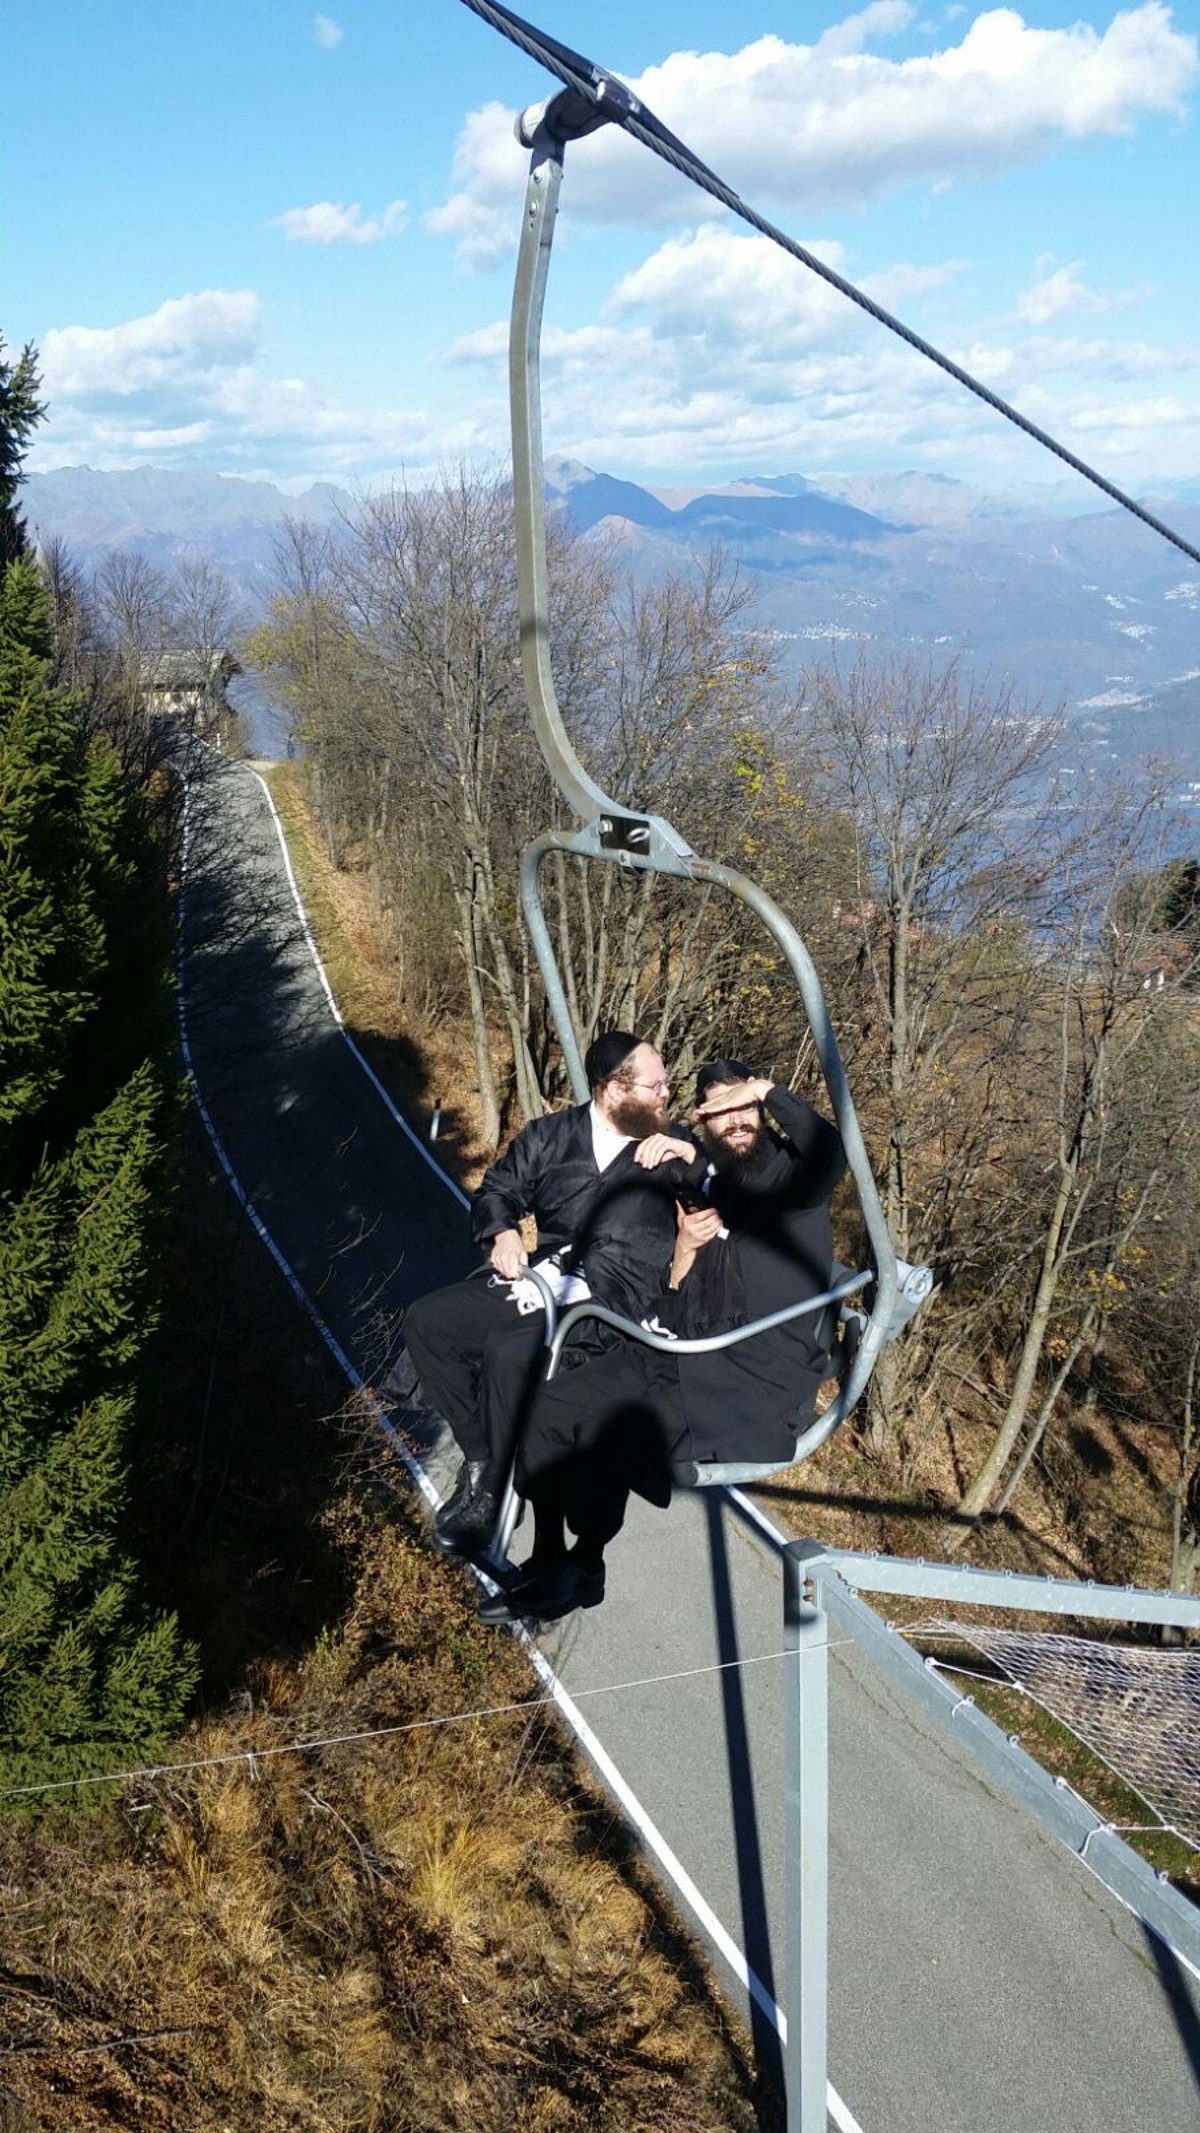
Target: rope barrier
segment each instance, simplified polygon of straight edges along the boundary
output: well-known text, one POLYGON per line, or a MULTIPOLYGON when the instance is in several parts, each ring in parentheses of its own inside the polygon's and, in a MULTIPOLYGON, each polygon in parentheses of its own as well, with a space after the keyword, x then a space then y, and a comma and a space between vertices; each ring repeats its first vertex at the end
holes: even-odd
POLYGON ((463 0, 475 14, 672 167, 798 261, 992 409, 1196 563, 1200 563, 1200 550, 962 367, 842 275, 743 201, 613 75, 489 0, 463 0))
MULTIPOLYGON (((108 1783, 124 1783, 205 1769, 245 1764, 256 1777, 256 1765, 271 1759, 340 1746, 356 1745, 422 1730, 430 1730, 499 1716, 533 1712, 557 1705, 554 1694, 408 1721, 390 1726, 295 1740, 273 1746, 240 1749, 212 1756, 193 1758, 54 1781, 0 1788, 0 1799, 70 1790, 108 1783)), ((672 1672, 570 1691, 575 1701, 718 1674, 788 1657, 786 1649, 672 1672)))

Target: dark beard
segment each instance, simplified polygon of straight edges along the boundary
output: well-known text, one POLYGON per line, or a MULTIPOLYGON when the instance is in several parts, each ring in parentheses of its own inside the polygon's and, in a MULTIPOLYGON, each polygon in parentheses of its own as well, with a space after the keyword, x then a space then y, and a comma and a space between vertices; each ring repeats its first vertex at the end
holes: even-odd
POLYGON ((620 1133, 629 1135, 636 1140, 643 1140, 653 1133, 665 1130, 670 1121, 665 1105, 655 1105, 630 1093, 611 1107, 608 1121, 620 1133))
POLYGON ((719 1138, 705 1136, 705 1144, 717 1174, 749 1180, 760 1174, 772 1154, 772 1144, 766 1128, 760 1125, 753 1143, 744 1150, 735 1149, 719 1138))

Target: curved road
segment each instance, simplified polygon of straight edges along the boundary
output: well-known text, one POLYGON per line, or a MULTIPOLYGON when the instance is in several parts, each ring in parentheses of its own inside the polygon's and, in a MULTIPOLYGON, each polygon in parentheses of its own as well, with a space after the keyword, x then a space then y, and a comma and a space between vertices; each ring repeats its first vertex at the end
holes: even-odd
MULTIPOLYGON (((1200 1987, 1150 1940, 1134 1917, 1025 1811, 995 1796, 970 1763, 849 1648, 832 1663, 830 2119, 852 2133, 1195 2133, 1200 2121, 1200 1987)), ((183 968, 191 1058, 199 1089, 230 1166, 280 1255, 355 1370, 384 1389, 405 1302, 465 1271, 472 1259, 462 1202, 397 1123, 337 1027, 292 895, 264 788, 249 769, 194 750, 183 968)), ((624 1803, 717 1943, 717 1968, 768 2058, 775 2047, 760 2007, 783 1996, 782 1694, 779 1567, 723 1493, 679 1498, 668 1516, 641 1505, 610 1553, 609 1599, 538 1641, 627 1787, 624 1803), (748 2006, 742 1950, 756 1984, 748 2006)), ((430 1447, 429 1466, 444 1475, 446 1450, 430 1447)))

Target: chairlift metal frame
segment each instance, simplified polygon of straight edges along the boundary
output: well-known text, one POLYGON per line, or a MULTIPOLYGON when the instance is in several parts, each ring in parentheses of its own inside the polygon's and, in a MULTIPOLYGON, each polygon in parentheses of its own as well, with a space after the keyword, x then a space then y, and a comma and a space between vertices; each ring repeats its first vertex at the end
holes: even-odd
MULTIPOLYGON (((520 635, 523 675, 535 734, 552 780, 581 823, 576 830, 549 830, 527 847, 520 864, 520 900, 576 1101, 590 1097, 581 1052, 542 901, 539 875, 547 855, 560 852, 634 872, 663 874, 725 889, 751 908, 776 943, 798 987, 864 1218, 873 1264, 822 1295, 704 1342, 669 1342, 595 1303, 579 1304, 559 1318, 546 1301, 547 1376, 553 1377, 570 1330, 585 1318, 599 1319, 646 1345, 696 1350, 727 1346, 794 1317, 836 1304, 849 1330, 838 1394, 827 1410, 801 1433, 792 1461, 764 1464, 704 1462, 693 1487, 762 1478, 806 1457, 824 1443, 862 1397, 880 1353, 933 1291, 931 1269, 897 1261, 819 978, 800 933, 774 901, 745 874, 698 854, 664 817, 634 811, 609 797, 584 769, 568 736, 557 699, 551 666, 540 369, 541 327, 567 145, 617 117, 629 92, 611 76, 597 84, 594 100, 569 88, 520 115, 514 130, 531 155, 514 289, 510 334, 510 393, 520 635), (874 1292, 866 1315, 850 1299, 870 1282, 874 1292)), ((503 1563, 519 1508, 510 1482, 489 1553, 503 1563)))

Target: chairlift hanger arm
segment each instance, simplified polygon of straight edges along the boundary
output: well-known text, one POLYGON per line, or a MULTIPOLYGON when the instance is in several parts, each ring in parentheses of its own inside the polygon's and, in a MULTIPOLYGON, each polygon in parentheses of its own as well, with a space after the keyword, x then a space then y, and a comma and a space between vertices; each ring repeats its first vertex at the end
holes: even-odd
POLYGON ((573 832, 549 832, 526 851, 521 864, 521 901, 577 1102, 587 1101, 588 1090, 580 1051, 539 892, 541 861, 553 850, 617 864, 626 870, 658 872, 724 888, 752 907, 779 947, 801 994, 859 1197, 879 1283, 860 1362, 865 1383, 900 1298, 895 1256, 819 979, 799 934, 776 904, 746 876, 697 854, 665 818, 637 813, 611 799, 583 767, 566 730, 556 695, 551 663, 540 379, 540 333, 562 176, 565 132, 589 130, 601 103, 616 113, 620 98, 601 94, 600 79, 569 88, 530 120, 531 162, 515 280, 510 345, 513 475, 522 665, 533 724, 544 759, 558 789, 582 822, 573 832))
MULTIPOLYGON (((562 141, 543 120, 535 130, 514 289, 510 341, 510 389, 521 656, 527 696, 538 742, 550 773, 569 806, 587 823, 629 816, 629 811, 610 799, 585 770, 566 731, 557 698, 551 664, 540 375, 540 341, 545 294, 562 177, 562 141)), ((682 858, 688 849, 671 831, 682 858)))
POLYGON ((639 142, 797 260, 1033 440, 1196 563, 1200 564, 1200 550, 936 347, 742 200, 613 75, 492 0, 463 0, 469 9, 565 84, 565 92, 534 108, 518 124, 518 137, 529 147, 538 128, 556 143, 560 168, 563 145, 607 122, 617 122, 639 142))
MULTIPOLYGON (((771 934, 799 989, 860 1201, 874 1264, 875 1290, 871 1311, 838 1399, 819 1425, 822 1441, 861 1395, 881 1349, 909 1313, 908 1268, 899 1268, 816 969, 800 936, 777 905, 745 875, 697 854, 667 820, 615 803, 585 770, 567 733, 555 691, 551 659, 540 372, 540 338, 566 144, 613 118, 631 126, 642 108, 621 83, 550 39, 547 62, 566 84, 564 91, 520 120, 516 131, 531 155, 514 291, 510 343, 510 385, 521 657, 532 721, 547 769, 580 824, 573 830, 547 832, 522 855, 520 886, 523 909, 577 1102, 589 1096, 581 1052, 540 896, 540 868, 552 851, 722 887, 750 906, 771 934)), ((536 34, 507 10, 475 9, 536 57, 545 57, 536 34)), ((690 153, 656 122, 658 144, 677 161, 690 153)), ((928 1270, 920 1269, 922 1298, 933 1285, 928 1270)), ((720 182, 696 164, 710 190, 720 182)))

